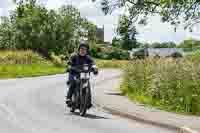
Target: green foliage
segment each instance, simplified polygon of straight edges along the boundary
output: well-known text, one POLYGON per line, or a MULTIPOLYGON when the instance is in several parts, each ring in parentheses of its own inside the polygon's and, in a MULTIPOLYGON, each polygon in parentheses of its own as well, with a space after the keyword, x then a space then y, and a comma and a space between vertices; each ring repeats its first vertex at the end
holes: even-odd
POLYGON ((14 64, 10 65, 12 64, 7 65, 9 64, 4 65, 0 64, 0 79, 17 78, 30 77, 41 76, 48 75, 52 75, 60 73, 60 74, 65 72, 65 68, 63 67, 57 67, 51 64, 14 64))
POLYGON ((128 16, 123 15, 121 16, 120 16, 117 29, 117 32, 120 37, 121 41, 122 39, 121 48, 122 48, 126 50, 131 50, 133 48, 137 48, 138 46, 136 40, 136 35, 138 34, 136 30, 136 27, 130 24, 130 22, 128 20, 128 16))
POLYGON ((129 52, 125 50, 120 49, 115 47, 108 47, 102 46, 104 47, 100 46, 96 45, 97 46, 93 46, 91 49, 90 53, 93 57, 103 59, 109 60, 112 59, 125 60, 129 59, 129 52))
POLYGON ((183 48, 184 50, 184 51, 188 52, 193 51, 200 50, 200 41, 198 40, 192 39, 189 39, 185 40, 181 43, 179 43, 181 44, 176 47, 183 48))
POLYGON ((65 61, 65 57, 63 55, 57 56, 53 53, 51 53, 50 58, 52 62, 55 66, 62 67, 63 66, 64 67, 66 63, 65 61))
POLYGON ((171 57, 176 58, 184 57, 183 56, 181 53, 177 52, 176 52, 172 54, 171 57))
POLYGON ((89 38, 89 42, 95 42, 95 34, 94 34, 96 27, 95 25, 80 16, 80 12, 74 7, 70 5, 65 5, 58 9, 58 11, 54 10, 48 10, 43 6, 34 0, 27 0, 25 1, 21 0, 16 3, 16 9, 11 13, 9 17, 2 17, 0 25, 0 49, 30 49, 36 51, 48 58, 53 51, 56 55, 72 53, 79 43, 79 42, 84 35, 87 30, 89 34, 86 36, 89 38))
POLYGON ((199 100, 200 92, 200 66, 199 62, 193 62, 189 60, 185 59, 146 59, 144 60, 136 60, 127 65, 125 69, 125 73, 124 82, 122 85, 122 89, 123 93, 127 95, 131 98, 143 103, 149 104, 154 106, 158 106, 159 108, 171 111, 180 112, 184 112, 186 113, 200 115, 200 104, 199 100))
POLYGON ((99 47, 96 45, 92 45, 92 47, 90 49, 90 53, 92 56, 97 58, 98 56, 99 51, 100 53, 100 47, 99 47))
POLYGON ((161 43, 155 42, 156 43, 152 43, 150 47, 155 48, 176 48, 176 44, 173 42, 165 42, 161 43))
POLYGON ((200 60, 200 50, 199 50, 197 51, 196 51, 192 53, 187 55, 186 58, 194 62, 199 62, 200 60))
MULTIPOLYGON (((126 9, 124 10, 128 11, 129 17, 129 21, 133 24, 136 22, 140 24, 147 24, 150 17, 154 15, 158 15, 161 16, 161 21, 170 23, 171 25, 175 27, 175 32, 178 25, 184 25, 184 29, 190 29, 191 32, 193 27, 194 26, 200 22, 200 16, 199 18, 200 13, 200 9, 199 4, 200 6, 200 1, 196 0, 188 1, 190 0, 101 0, 102 10, 105 14, 112 13, 113 10, 122 9, 126 9)), ((93 0, 91 1, 95 1, 97 0, 93 0)))
POLYGON ((121 44, 122 43, 120 39, 117 39, 115 36, 112 41, 112 46, 117 48, 121 48, 122 47, 121 44))
POLYGON ((142 48, 137 51, 133 53, 133 57, 136 58, 140 59, 144 59, 146 55, 145 54, 145 48, 142 48))

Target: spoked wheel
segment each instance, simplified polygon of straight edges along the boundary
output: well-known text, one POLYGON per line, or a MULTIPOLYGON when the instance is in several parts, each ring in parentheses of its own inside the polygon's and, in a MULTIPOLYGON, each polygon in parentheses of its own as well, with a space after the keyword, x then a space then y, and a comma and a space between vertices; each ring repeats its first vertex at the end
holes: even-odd
POLYGON ((70 112, 74 113, 76 108, 75 106, 75 102, 76 98, 75 94, 73 94, 72 97, 71 103, 72 101, 71 105, 70 112))
POLYGON ((81 93, 83 94, 80 95, 80 116, 85 116, 85 115, 87 111, 89 96, 89 92, 88 88, 85 88, 85 91, 81 93))

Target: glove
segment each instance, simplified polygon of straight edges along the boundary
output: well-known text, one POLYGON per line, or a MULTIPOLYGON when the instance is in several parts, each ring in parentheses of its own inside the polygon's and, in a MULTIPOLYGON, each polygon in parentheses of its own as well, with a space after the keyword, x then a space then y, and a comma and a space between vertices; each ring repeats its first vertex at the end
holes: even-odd
POLYGON ((69 85, 70 83, 70 81, 67 81, 66 84, 69 85))
POLYGON ((66 69, 65 72, 68 73, 69 71, 69 69, 66 69))

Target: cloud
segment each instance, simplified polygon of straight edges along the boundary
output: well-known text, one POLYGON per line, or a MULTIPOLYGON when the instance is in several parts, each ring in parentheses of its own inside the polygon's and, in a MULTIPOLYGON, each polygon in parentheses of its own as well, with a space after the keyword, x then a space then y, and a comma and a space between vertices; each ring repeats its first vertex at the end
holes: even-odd
MULTIPOLYGON (((104 24, 105 30, 105 40, 107 41, 111 41, 113 36, 115 35, 114 29, 115 30, 116 28, 118 19, 120 14, 122 14, 123 10, 119 11, 120 10, 117 10, 111 15, 104 16, 104 15, 101 10, 99 0, 98 1, 94 3, 89 0, 56 0, 56 3, 55 0, 41 0, 41 4, 42 3, 49 9, 57 9, 64 4, 72 4, 77 7, 80 11, 82 16, 88 18, 88 19, 96 24, 101 28, 104 24)), ((177 32, 174 32, 173 27, 166 23, 162 23, 160 22, 160 18, 159 16, 155 16, 153 17, 152 17, 147 26, 136 26, 139 33, 139 35, 137 35, 138 40, 144 42, 160 42, 169 41, 180 42, 185 39, 188 38, 195 38, 200 39, 200 25, 197 25, 192 33, 187 31, 184 31, 182 27, 177 30, 177 32)), ((14 8, 15 7, 11 0, 0 0, 0 16, 8 16, 8 12, 9 10, 14 8)))
POLYGON ((15 7, 15 6, 12 1, 13 0, 0 0, 0 16, 8 16, 9 15, 9 11, 15 7))
POLYGON ((63 5, 61 4, 65 4, 63 2, 65 1, 61 0, 56 0, 56 3, 55 0, 50 0, 46 1, 46 2, 45 6, 49 9, 57 9, 63 5))
POLYGON ((152 17, 147 26, 141 27, 143 26, 137 26, 138 32, 139 30, 139 35, 137 36, 140 41, 145 42, 158 42, 173 41, 179 43, 185 39, 190 38, 195 38, 200 39, 200 34, 199 25, 196 26, 194 32, 190 32, 186 30, 185 29, 184 31, 182 26, 178 28, 176 32, 174 32, 174 28, 172 26, 167 23, 162 23, 160 22, 160 18, 159 16, 156 16, 152 17))
POLYGON ((104 16, 103 12, 100 10, 99 11, 98 5, 93 4, 93 3, 86 2, 82 4, 78 7, 80 11, 82 16, 87 17, 95 17, 104 16))
POLYGON ((7 0, 1 0, 0 3, 0 8, 7 8, 9 4, 7 0))

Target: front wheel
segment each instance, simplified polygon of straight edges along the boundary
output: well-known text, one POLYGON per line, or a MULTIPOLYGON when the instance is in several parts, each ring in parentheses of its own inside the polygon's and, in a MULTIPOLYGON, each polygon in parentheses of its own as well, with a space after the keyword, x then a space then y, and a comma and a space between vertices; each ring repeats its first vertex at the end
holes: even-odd
POLYGON ((89 100, 89 89, 87 86, 87 89, 86 87, 80 96, 80 116, 85 116, 85 115, 87 111, 88 104, 89 100))
POLYGON ((77 95, 73 94, 72 97, 70 111, 72 113, 74 113, 76 108, 75 106, 77 105, 75 105, 76 101, 76 96, 77 95))

